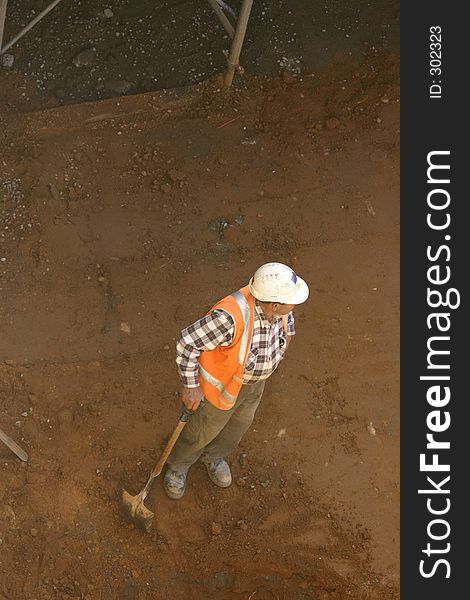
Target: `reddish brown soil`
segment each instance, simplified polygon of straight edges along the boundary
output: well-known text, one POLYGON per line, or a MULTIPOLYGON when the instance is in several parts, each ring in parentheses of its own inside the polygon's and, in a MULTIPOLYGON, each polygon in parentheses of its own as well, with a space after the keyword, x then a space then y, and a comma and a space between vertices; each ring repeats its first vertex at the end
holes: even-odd
MULTIPOLYGON (((27 450, 31 461, 22 463, 0 446, 0 600, 115 599, 390 600, 398 598, 399 426, 398 381, 398 161, 399 113, 396 57, 372 51, 362 67, 345 61, 312 78, 247 79, 245 89, 221 94, 217 80, 179 92, 154 93, 26 113, 10 109, 2 114, 3 154, 0 170, 0 426, 27 450), (186 495, 179 503, 168 500, 157 480, 146 504, 156 512, 155 532, 147 536, 124 521, 117 507, 121 488, 137 493, 179 416, 178 384, 173 351, 180 329, 204 313, 214 301, 244 284, 257 266, 270 259, 289 263, 311 284, 311 299, 297 309, 297 335, 283 364, 269 382, 256 422, 231 461, 235 479, 245 482, 225 490, 214 488, 199 463, 191 471, 186 495), (216 221, 223 218, 232 224, 217 231, 216 221)), ((0 86, 4 91, 14 75, 1 72, 0 86)))

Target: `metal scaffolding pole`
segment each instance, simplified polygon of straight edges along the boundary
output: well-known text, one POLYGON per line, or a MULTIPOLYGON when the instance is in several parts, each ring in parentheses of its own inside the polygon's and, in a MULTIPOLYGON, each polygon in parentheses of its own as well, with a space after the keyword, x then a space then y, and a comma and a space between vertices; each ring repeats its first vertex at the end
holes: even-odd
MULTIPOLYGON (((231 87, 235 71, 239 66, 239 60, 246 33, 247 27, 253 4, 253 0, 243 0, 242 5, 235 29, 234 28, 222 9, 223 6, 232 13, 235 14, 229 5, 221 0, 208 0, 209 3, 232 40, 231 48, 227 60, 228 65, 224 80, 224 87, 231 87)), ((62 0, 54 0, 17 34, 3 46, 2 45, 8 0, 0 0, 0 57, 29 31, 62 0)))
POLYGON ((223 0, 217 0, 217 2, 223 10, 229 14, 236 22, 238 15, 235 9, 234 9, 227 3, 223 0))
MULTIPOLYGON (((27 25, 3 47, 0 46, 0 56, 5 52, 11 47, 20 39, 31 29, 47 14, 58 4, 63 0, 54 0, 51 4, 42 11, 27 25)), ((1 27, 1 12, 3 8, 3 4, 0 4, 0 29, 1 27)), ((6 0, 0 0, 0 2, 4 2, 6 12, 6 0)), ((0 38, 1 41, 1 35, 0 38)))
POLYGON ((221 23, 231 38, 232 39, 234 38, 235 30, 218 3, 217 0, 208 0, 209 4, 210 4, 221 23))
POLYGON ((8 0, 0 0, 0 50, 2 47, 3 37, 5 21, 6 16, 7 6, 8 0))
POLYGON ((244 40, 251 11, 253 2, 253 0, 243 0, 242 6, 240 12, 235 31, 235 33, 228 59, 228 67, 224 79, 224 87, 230 87, 232 83, 235 71, 239 65, 239 59, 244 40))

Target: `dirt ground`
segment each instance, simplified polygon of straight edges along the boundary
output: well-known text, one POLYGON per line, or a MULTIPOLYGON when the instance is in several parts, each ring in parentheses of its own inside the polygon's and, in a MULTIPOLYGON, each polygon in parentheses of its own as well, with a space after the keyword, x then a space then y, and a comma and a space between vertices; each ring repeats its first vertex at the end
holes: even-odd
MULTIPOLYGON (((230 40, 206 0, 63 0, 30 32, 8 51, 13 61, 13 68, 33 80, 38 89, 56 101, 67 103, 178 87, 203 81, 224 69, 230 40)), ((395 0, 356 0, 352 3, 341 0, 324 0, 320 3, 307 0, 255 0, 243 52, 243 65, 250 73, 273 74, 283 68, 296 73, 314 71, 333 63, 338 52, 360 57, 364 40, 388 51, 398 51, 398 19, 399 3, 395 0)), ((41 10, 50 4, 50 0, 9 0, 4 40, 8 41, 41 10)), ((229 0, 229 4, 237 11, 241 0, 229 0)))
POLYGON ((194 87, 59 106, 59 100, 18 71, 0 71, 1 136, 0 185, 0 426, 27 450, 31 461, 22 463, 0 445, 0 600, 202 599, 283 600, 396 600, 399 595, 399 270, 399 111, 398 58, 392 51, 370 45, 363 46, 361 59, 344 52, 315 73, 286 71, 283 77, 246 75, 231 92, 222 93, 217 75, 194 87), (231 462, 235 483, 224 491, 213 486, 199 463, 191 469, 186 496, 178 502, 168 500, 158 479, 146 503, 157 513, 154 531, 148 536, 126 523, 117 508, 121 488, 138 493, 180 414, 174 350, 179 331, 220 298, 245 284, 257 266, 271 259, 289 263, 311 286, 311 298, 296 310, 297 333, 287 357, 269 383, 254 425, 231 462))

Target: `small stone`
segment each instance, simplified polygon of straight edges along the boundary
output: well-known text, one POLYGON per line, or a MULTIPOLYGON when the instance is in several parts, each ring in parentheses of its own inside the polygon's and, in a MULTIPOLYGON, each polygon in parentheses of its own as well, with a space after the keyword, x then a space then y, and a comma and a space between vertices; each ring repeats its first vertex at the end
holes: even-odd
POLYGON ((238 224, 238 225, 242 225, 244 221, 244 219, 243 215, 238 215, 234 220, 234 222, 238 224))
POLYGON ((366 200, 365 203, 368 213, 372 215, 370 216, 375 216, 376 214, 376 212, 370 201, 366 200))
POLYGON ((88 48, 78 53, 73 59, 73 64, 77 67, 86 67, 90 66, 95 62, 96 58, 96 48, 88 48))
POLYGON ((248 462, 246 453, 241 453, 238 458, 240 466, 244 467, 247 466, 248 462))
POLYGON ((103 12, 104 16, 109 19, 114 17, 114 14, 112 10, 108 8, 105 8, 103 12))
POLYGON ((38 533, 37 529, 33 528, 31 528, 30 531, 30 535, 33 537, 37 537, 38 533))
POLYGON ((237 525, 238 529, 243 530, 241 531, 246 531, 248 528, 247 522, 242 519, 242 520, 237 521, 237 525))
POLYGON ((179 171, 175 169, 170 169, 167 174, 170 179, 174 182, 183 181, 186 177, 186 175, 180 171, 179 171))
POLYGON ((388 103, 390 101, 387 95, 383 95, 380 99, 381 102, 384 103, 388 103))
POLYGON ((14 56, 11 54, 3 54, 0 58, 0 65, 6 69, 9 69, 13 67, 14 61, 14 56))
POLYGON ((100 283, 104 283, 108 280, 105 277, 101 276, 100 277, 99 275, 98 280, 100 283))
POLYGON ((246 484, 246 480, 243 478, 238 478, 236 482, 237 486, 242 487, 244 487, 246 484))
POLYGON ((171 192, 172 188, 170 184, 168 183, 164 183, 166 184, 161 185, 160 190, 165 193, 167 193, 171 192))
POLYGON ((166 344, 163 346, 163 350, 168 351, 170 348, 170 346, 166 344))
POLYGON ((374 427, 372 422, 370 422, 367 427, 367 429, 370 434, 370 435, 375 436, 376 434, 376 429, 374 427))
POLYGON ((222 528, 221 524, 214 522, 213 522, 211 526, 211 531, 212 535, 216 536, 221 534, 222 530, 222 528))
POLYGON ((120 330, 125 333, 130 334, 131 332, 131 330, 129 324, 122 322, 120 325, 120 330))
POLYGON ((338 128, 340 124, 340 123, 339 119, 335 117, 331 117, 325 121, 325 125, 328 130, 332 130, 338 128))

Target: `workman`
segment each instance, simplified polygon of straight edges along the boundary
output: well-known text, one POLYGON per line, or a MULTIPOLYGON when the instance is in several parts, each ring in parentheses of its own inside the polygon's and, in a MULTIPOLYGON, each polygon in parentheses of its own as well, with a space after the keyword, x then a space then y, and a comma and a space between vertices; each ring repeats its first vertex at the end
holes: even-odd
POLYGON ((263 265, 257 270, 247 286, 217 302, 206 315, 182 331, 178 342, 176 363, 183 386, 181 397, 185 406, 193 413, 167 460, 168 465, 163 484, 168 497, 179 500, 184 494, 188 469, 201 457, 212 482, 223 489, 232 483, 231 470, 225 458, 238 446, 241 439, 252 423, 268 377, 277 369, 295 332, 293 310, 296 305, 306 301, 309 293, 308 285, 287 265, 272 262, 263 265))

